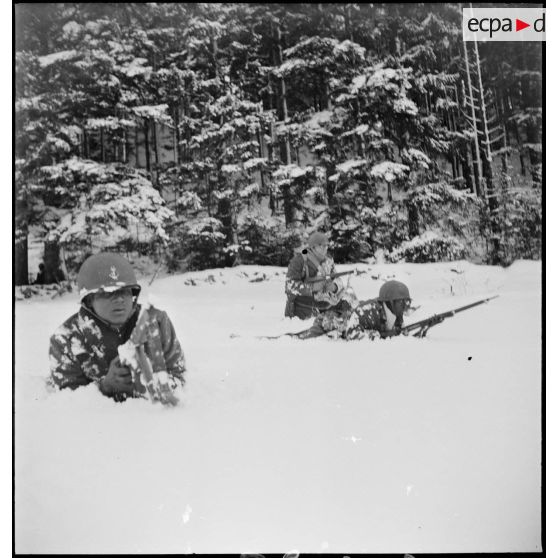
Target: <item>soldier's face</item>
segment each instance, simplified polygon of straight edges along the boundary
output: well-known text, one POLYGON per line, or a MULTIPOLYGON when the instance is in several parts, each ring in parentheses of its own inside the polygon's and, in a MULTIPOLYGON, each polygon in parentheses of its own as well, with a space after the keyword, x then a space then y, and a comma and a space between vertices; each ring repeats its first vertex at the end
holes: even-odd
POLYGON ((318 244, 313 246, 313 250, 318 257, 319 260, 322 261, 327 257, 328 245, 327 241, 324 243, 318 244))
POLYGON ((127 287, 110 293, 96 293, 93 298, 92 303, 93 310, 100 318, 113 325, 122 325, 128 320, 132 313, 134 300, 131 288, 127 287))
POLYGON ((410 306, 410 300, 404 299, 399 299, 391 301, 391 309, 394 315, 398 318, 402 319, 404 314, 410 306))

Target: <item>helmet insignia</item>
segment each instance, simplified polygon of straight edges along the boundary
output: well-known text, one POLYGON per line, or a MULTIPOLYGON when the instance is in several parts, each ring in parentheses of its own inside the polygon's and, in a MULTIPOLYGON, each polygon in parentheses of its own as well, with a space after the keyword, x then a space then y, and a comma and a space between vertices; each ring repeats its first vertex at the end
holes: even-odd
POLYGON ((111 266, 110 268, 110 272, 109 277, 115 281, 119 278, 119 276, 118 274, 115 266, 111 266))

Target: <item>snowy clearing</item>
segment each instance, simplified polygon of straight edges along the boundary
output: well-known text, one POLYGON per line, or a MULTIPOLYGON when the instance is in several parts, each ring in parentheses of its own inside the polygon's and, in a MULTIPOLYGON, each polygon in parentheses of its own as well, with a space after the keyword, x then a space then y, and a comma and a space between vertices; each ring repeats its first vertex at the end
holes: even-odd
POLYGON ((541 262, 519 261, 507 269, 456 262, 440 264, 399 264, 338 266, 338 271, 353 268, 364 271, 350 281, 360 299, 375 297, 383 280, 394 277, 407 283, 418 309, 408 323, 437 311, 448 310, 497 293, 498 299, 459 315, 430 330, 427 339, 399 338, 384 341, 258 340, 255 336, 302 330, 311 323, 284 319, 283 268, 248 266, 188 273, 156 280, 149 289, 153 302, 170 314, 187 357, 188 375, 180 406, 169 410, 138 399, 118 405, 91 387, 52 394, 45 389, 49 333, 78 308, 76 293, 55 299, 16 302, 15 451, 16 552, 21 553, 283 553, 295 549, 302 553, 425 552, 523 552, 541 550, 541 262))

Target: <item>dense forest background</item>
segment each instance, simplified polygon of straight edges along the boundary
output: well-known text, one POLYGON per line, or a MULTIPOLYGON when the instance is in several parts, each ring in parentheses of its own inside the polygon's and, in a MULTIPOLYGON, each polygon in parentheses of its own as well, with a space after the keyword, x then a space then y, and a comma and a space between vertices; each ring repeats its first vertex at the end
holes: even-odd
POLYGON ((37 272, 28 265, 30 243, 41 243, 47 283, 72 275, 87 255, 101 248, 150 257, 172 271, 254 263, 284 265, 311 230, 329 231, 336 262, 351 262, 374 256, 379 260, 420 262, 459 259, 506 265, 518 258, 541 258, 542 225, 542 42, 463 43, 461 31, 461 4, 307 4, 51 3, 16 5, 15 104, 16 284, 27 284, 37 272))

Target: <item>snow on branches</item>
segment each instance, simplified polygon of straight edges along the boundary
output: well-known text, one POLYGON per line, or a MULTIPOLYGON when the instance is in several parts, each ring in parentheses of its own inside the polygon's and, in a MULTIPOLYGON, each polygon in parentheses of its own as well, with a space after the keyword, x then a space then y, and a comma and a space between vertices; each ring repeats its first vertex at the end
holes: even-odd
POLYGON ((398 163, 388 161, 384 161, 373 166, 370 171, 370 175, 374 178, 382 180, 389 183, 399 179, 405 178, 410 170, 409 166, 398 163))
POLYGON ((406 202, 422 213, 432 208, 439 208, 447 203, 454 208, 463 207, 470 203, 474 204, 479 203, 478 198, 469 192, 455 189, 445 182, 425 184, 415 188, 410 192, 406 202))
POLYGON ((147 230, 152 238, 167 242, 168 237, 165 227, 174 216, 173 212, 165 206, 165 202, 142 172, 119 164, 103 164, 76 158, 71 158, 61 163, 42 168, 45 184, 65 198, 74 200, 69 210, 58 225, 49 231, 50 238, 58 240, 69 248, 88 242, 93 238, 99 238, 106 242, 116 241, 121 237, 125 237, 131 225, 140 225, 147 230))
POLYGON ((399 247, 391 252, 386 259, 391 262, 408 261, 418 263, 459 260, 464 258, 466 251, 465 247, 459 240, 444 233, 440 233, 433 231, 427 231, 422 234, 402 243, 399 247))
POLYGON ((403 162, 409 165, 414 168, 419 168, 428 169, 432 163, 431 159, 423 152, 417 149, 413 148, 407 148, 402 151, 401 156, 403 162))
POLYGON ((290 184, 298 178, 310 175, 314 173, 314 167, 309 165, 303 168, 294 164, 289 165, 280 165, 272 174, 276 186, 285 186, 290 184))
POLYGON ((385 68, 383 64, 378 64, 374 66, 367 68, 364 73, 360 74, 353 79, 350 90, 351 93, 357 93, 364 89, 390 89, 397 91, 402 85, 406 89, 411 88, 408 79, 413 71, 408 68, 385 68))
POLYGON ((86 122, 86 129, 93 130, 105 129, 106 130, 120 130, 123 128, 131 128, 135 127, 135 123, 131 120, 127 119, 122 119, 110 116, 103 118, 88 118, 86 122))
POLYGON ((151 74, 152 70, 151 66, 146 65, 148 59, 142 58, 133 58, 132 60, 117 67, 127 77, 131 78, 139 76, 143 76, 147 77, 151 74))
POLYGON ((171 124, 172 120, 168 113, 168 104, 161 104, 159 105, 145 105, 141 106, 131 107, 131 111, 137 116, 141 118, 147 118, 152 119, 157 122, 171 124))
POLYGON ((351 159, 337 165, 336 166, 337 173, 330 176, 329 180, 333 182, 337 181, 341 176, 346 175, 350 175, 354 173, 354 171, 359 170, 368 164, 367 160, 361 159, 351 159))
POLYGON ((287 59, 280 67, 274 69, 273 73, 279 78, 289 76, 300 71, 302 72, 309 69, 322 69, 341 64, 353 64, 363 61, 365 56, 365 49, 356 43, 346 40, 342 42, 332 38, 314 36, 302 40, 292 47, 285 50, 284 54, 287 59))
POLYGON ((54 64, 60 62, 75 60, 80 57, 80 53, 78 51, 71 49, 73 50, 68 50, 52 53, 38 58, 39 63, 42 68, 45 68, 54 64))

